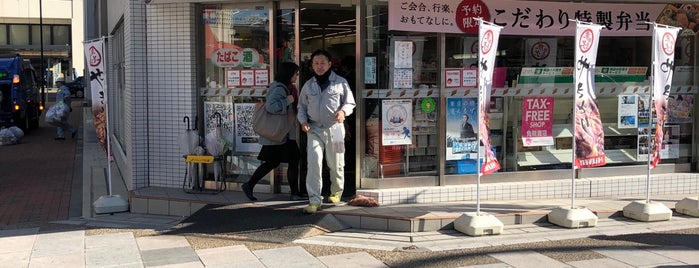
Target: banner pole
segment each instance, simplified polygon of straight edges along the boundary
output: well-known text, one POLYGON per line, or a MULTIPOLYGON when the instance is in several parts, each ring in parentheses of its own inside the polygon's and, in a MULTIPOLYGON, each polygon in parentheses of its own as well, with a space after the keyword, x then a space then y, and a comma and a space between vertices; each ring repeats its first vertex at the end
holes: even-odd
MULTIPOLYGON (((648 150, 648 158, 646 162, 646 203, 650 203, 650 171, 652 167, 650 163, 652 160, 654 149, 650 146, 656 143, 650 141, 653 132, 653 109, 655 108, 655 104, 653 102, 653 92, 655 92, 655 67, 657 63, 654 56, 653 61, 650 78, 648 80, 650 83, 650 93, 648 93, 648 137, 646 140, 646 147, 648 150)), ((658 43, 655 36, 655 31, 657 26, 653 22, 653 54, 658 49, 657 44, 658 43)))

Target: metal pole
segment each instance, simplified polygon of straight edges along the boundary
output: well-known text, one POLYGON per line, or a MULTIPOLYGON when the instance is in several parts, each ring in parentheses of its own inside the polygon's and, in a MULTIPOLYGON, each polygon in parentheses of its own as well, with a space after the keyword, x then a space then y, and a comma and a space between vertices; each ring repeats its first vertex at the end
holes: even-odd
MULTIPOLYGON (((481 106, 486 105, 480 102, 487 101, 483 99, 479 91, 477 106, 477 119, 478 131, 476 143, 477 156, 476 161, 477 175, 477 179, 476 200, 477 198, 476 211, 478 217, 481 214, 480 209, 481 205, 480 199, 480 195, 481 191, 480 190, 482 165, 481 160, 481 152, 480 150, 481 138, 484 134, 485 129, 480 129, 481 124, 481 120, 485 120, 484 119, 485 114, 481 114, 481 106)), ((486 87, 484 90, 487 90, 487 85, 483 84, 482 87, 486 87)))
POLYGON ((41 107, 45 107, 46 98, 45 94, 45 83, 47 83, 48 82, 45 75, 44 49, 43 34, 43 15, 42 0, 39 0, 39 10, 40 16, 39 20, 40 24, 40 51, 41 73, 41 81, 42 79, 41 86, 41 107))
POLYGON ((571 209, 575 209, 575 177, 576 167, 575 163, 576 155, 575 150, 576 152, 576 130, 575 126, 576 122, 576 118, 575 103, 574 103, 572 119, 571 121, 572 123, 572 162, 571 189, 571 209))

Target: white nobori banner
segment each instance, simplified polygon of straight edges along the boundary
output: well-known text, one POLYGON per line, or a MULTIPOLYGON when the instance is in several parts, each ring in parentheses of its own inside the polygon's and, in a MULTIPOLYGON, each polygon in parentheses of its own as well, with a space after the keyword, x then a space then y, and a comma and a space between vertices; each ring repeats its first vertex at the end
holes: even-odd
POLYGON ((674 68, 675 43, 680 28, 672 27, 664 25, 654 24, 653 45, 653 104, 657 119, 653 150, 652 151, 652 160, 651 167, 655 168, 660 161, 661 157, 661 152, 666 133, 664 128, 667 117, 668 100, 670 93, 674 68))
POLYGON ((574 152, 575 156, 574 163, 574 168, 581 168, 601 166, 605 165, 606 161, 604 149, 604 132, 599 110, 596 101, 594 77, 596 64, 596 60, 600 35, 603 26, 577 21, 577 26, 575 44, 575 59, 574 82, 575 87, 574 100, 574 115, 575 120, 574 125, 574 152))
POLYGON ((503 27, 479 20, 479 44, 478 51, 479 55, 478 70, 478 77, 479 81, 478 86, 479 95, 478 100, 479 114, 479 129, 478 131, 479 137, 484 147, 484 163, 480 171, 483 174, 487 174, 492 173, 500 169, 500 165, 495 154, 492 149, 492 145, 490 135, 490 122, 489 118, 490 98, 492 88, 494 71, 500 32, 503 27))

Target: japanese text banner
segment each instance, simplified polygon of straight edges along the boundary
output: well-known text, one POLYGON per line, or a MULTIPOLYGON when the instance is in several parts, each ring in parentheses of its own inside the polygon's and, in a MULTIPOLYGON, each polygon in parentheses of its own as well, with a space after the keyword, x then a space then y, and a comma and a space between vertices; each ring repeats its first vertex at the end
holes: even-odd
POLYGON ((388 0, 389 17, 388 26, 391 30, 449 33, 461 33, 476 34, 478 29, 478 18, 503 27, 502 34, 513 35, 557 36, 574 34, 575 28, 571 20, 578 20, 600 24, 604 26, 604 34, 616 36, 650 36, 652 32, 649 22, 653 22, 664 14, 665 4, 640 4, 559 2, 535 1, 522 1, 500 0, 495 1, 473 0, 432 0, 412 1, 388 0))
POLYGON ((601 166, 606 164, 604 148, 604 130, 596 100, 594 78, 597 52, 600 33, 603 26, 599 25, 583 23, 578 21, 575 39, 575 55, 574 86, 576 84, 574 104, 574 157, 574 168, 583 168, 601 166))
POLYGON ((92 108, 93 118, 96 130, 97 138, 106 151, 107 132, 106 117, 106 99, 105 97, 107 93, 107 77, 105 65, 104 43, 104 39, 97 39, 89 42, 85 42, 84 46, 88 69, 92 103, 92 108))
POLYGON ((490 98, 490 92, 492 88, 494 64, 496 55, 501 27, 499 26, 490 24, 484 21, 480 20, 479 25, 479 45, 478 49, 479 53, 478 73, 479 79, 478 87, 479 93, 478 101, 479 113, 479 129, 478 133, 481 141, 484 147, 484 163, 481 169, 482 174, 490 174, 500 169, 500 165, 492 149, 492 145, 490 135, 490 122, 489 118, 490 98))
POLYGON ((664 139, 664 125, 667 120, 667 116, 668 98, 670 94, 674 65, 675 44, 679 28, 655 24, 653 38, 653 61, 654 65, 653 74, 653 102, 657 119, 655 135, 653 142, 652 153, 652 161, 651 165, 654 169, 660 161, 661 157, 662 142, 664 139))

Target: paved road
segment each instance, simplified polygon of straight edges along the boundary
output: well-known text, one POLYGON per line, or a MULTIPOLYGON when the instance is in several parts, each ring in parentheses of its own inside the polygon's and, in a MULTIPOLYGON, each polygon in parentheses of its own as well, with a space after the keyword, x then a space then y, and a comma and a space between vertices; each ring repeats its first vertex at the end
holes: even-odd
MULTIPOLYGON (((79 204, 72 203, 75 210, 71 212, 71 203, 81 199, 81 190, 73 191, 74 187, 82 185, 82 181, 80 177, 74 179, 74 169, 80 165, 80 135, 74 139, 69 138, 64 141, 55 141, 56 128, 48 125, 44 122, 42 117, 39 128, 29 133, 16 145, 0 146, 0 194, 0 228, 18 225, 35 225, 56 220, 61 220, 80 215, 79 204)), ((68 121, 75 126, 82 124, 82 114, 79 110, 83 99, 75 99, 72 103, 73 111, 68 121)), ((47 108, 52 104, 56 94, 48 94, 47 108)))
MULTIPOLYGON (((0 267, 326 267, 630 267, 699 267, 699 219, 679 216, 668 222, 640 223, 617 219, 602 219, 598 227, 579 229, 564 229, 543 225, 524 225, 506 228, 505 234, 487 237, 469 237, 454 231, 419 233, 387 233, 351 229, 329 234, 310 225, 302 237, 285 243, 269 243, 254 238, 252 234, 169 234, 183 218, 123 213, 82 218, 82 175, 82 150, 85 140, 82 133, 74 140, 54 141, 55 129, 42 123, 40 129, 27 135, 19 145, 0 146, 0 181, 4 187, 0 187, 0 267)), ((283 236, 288 230, 269 231, 265 236, 283 236)), ((82 122, 81 113, 75 111, 71 117, 73 123, 82 122)), ((73 103, 74 110, 80 107, 80 100, 73 103)), ((259 235, 267 230, 258 230, 259 235)))

